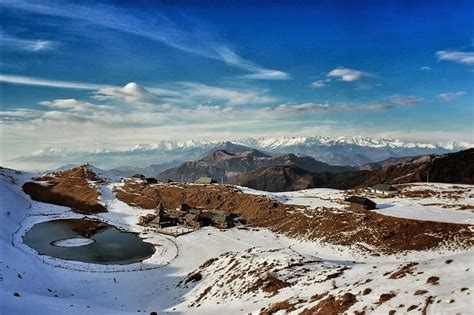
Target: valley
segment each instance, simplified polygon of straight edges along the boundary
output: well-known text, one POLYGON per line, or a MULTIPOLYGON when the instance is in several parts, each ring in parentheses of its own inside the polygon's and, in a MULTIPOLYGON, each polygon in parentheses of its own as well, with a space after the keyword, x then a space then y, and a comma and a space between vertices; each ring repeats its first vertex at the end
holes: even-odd
POLYGON ((89 165, 82 166, 41 176, 2 168, 1 176, 2 204, 2 247, 5 254, 2 263, 2 310, 28 313, 32 305, 42 305, 43 313, 64 312, 71 314, 95 313, 108 314, 126 313, 171 314, 181 313, 206 314, 217 312, 223 308, 232 313, 271 314, 280 311, 306 314, 325 314, 329 312, 386 313, 391 311, 421 313, 425 311, 467 313, 472 307, 472 271, 471 267, 474 212, 472 185, 424 183, 398 185, 401 194, 388 198, 382 198, 360 189, 346 190, 318 188, 289 192, 272 193, 233 185, 178 183, 151 183, 139 178, 122 178, 89 165), (140 262, 125 264, 93 264, 41 255, 24 243, 23 237, 36 223, 71 218, 97 220, 137 235, 156 249, 153 255, 140 262), (216 209, 236 214, 240 219, 235 227, 223 229, 207 226, 176 237, 158 233, 146 226, 138 225, 138 217, 154 212, 160 201, 168 210, 184 203, 193 208, 216 209), (350 194, 366 195, 377 203, 377 210, 360 213, 350 210, 344 200, 350 194), (58 198, 57 194, 77 195, 75 199, 90 195, 92 190, 98 195, 88 212, 82 203, 62 205, 65 199, 58 198), (25 188, 37 200, 32 200, 23 188, 41 186, 41 194, 25 188), (96 212, 94 204, 102 205, 106 211, 96 212), (75 186, 67 185, 72 180, 75 186))

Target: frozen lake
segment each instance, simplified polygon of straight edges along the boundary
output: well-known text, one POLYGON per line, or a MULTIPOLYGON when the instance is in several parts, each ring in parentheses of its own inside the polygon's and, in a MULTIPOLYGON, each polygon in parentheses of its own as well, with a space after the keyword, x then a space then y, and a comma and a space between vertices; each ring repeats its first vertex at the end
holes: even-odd
POLYGON ((145 242, 134 233, 124 232, 111 225, 96 220, 76 219, 60 219, 39 223, 33 226, 25 235, 23 239, 25 243, 34 249, 41 255, 45 255, 68 260, 72 260, 90 263, 103 264, 129 264, 141 261, 151 256, 156 251, 152 244, 145 242))

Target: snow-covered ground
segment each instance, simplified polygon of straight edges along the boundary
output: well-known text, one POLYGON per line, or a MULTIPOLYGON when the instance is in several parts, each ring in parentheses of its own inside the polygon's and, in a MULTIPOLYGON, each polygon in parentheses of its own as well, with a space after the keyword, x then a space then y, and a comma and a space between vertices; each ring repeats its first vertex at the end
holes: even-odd
MULTIPOLYGON (((465 224, 474 224, 474 185, 466 185, 435 183, 414 183, 403 185, 402 192, 428 191, 434 195, 417 197, 408 197, 404 195, 400 195, 388 198, 383 198, 367 194, 363 192, 357 195, 366 195, 377 204, 376 212, 390 216, 419 220, 465 224), (473 207, 470 209, 459 210, 463 206, 468 206, 473 207)), ((265 195, 278 201, 285 203, 306 206, 312 209, 320 207, 324 207, 338 209, 342 209, 347 206, 342 202, 350 193, 342 190, 323 188, 319 188, 290 192, 274 193, 256 190, 244 187, 239 187, 240 190, 248 194, 265 195)))
MULTIPOLYGON (((367 257, 351 251, 347 247, 326 245, 284 237, 264 229, 240 228, 221 230, 209 227, 174 238, 157 234, 137 225, 138 217, 151 211, 131 207, 113 197, 113 181, 95 185, 102 192, 101 200, 107 207, 109 212, 92 216, 123 229, 140 233, 141 237, 156 245, 156 253, 142 263, 123 266, 109 266, 80 263, 40 256, 21 241, 24 233, 36 223, 57 218, 77 218, 84 217, 67 208, 36 202, 22 192, 21 185, 33 175, 4 170, 0 178, 0 225, 1 259, 0 282, 0 314, 129 314, 157 312, 161 314, 231 314, 254 313, 274 302, 292 298, 306 299, 317 293, 347 291, 357 294, 357 301, 350 310, 360 310, 365 306, 368 313, 387 313, 391 309, 399 309, 403 314, 410 305, 419 305, 420 311, 428 294, 437 297, 428 308, 428 313, 469 314, 474 307, 471 293, 474 289, 474 252, 416 252, 400 255, 367 257), (245 286, 259 276, 259 264, 285 266, 292 259, 319 262, 310 263, 308 269, 282 269, 278 274, 292 284, 272 296, 261 291, 239 294, 245 286), (218 260, 202 271, 202 281, 177 287, 178 283, 208 260, 220 256, 218 260), (388 279, 388 273, 411 261, 418 261, 415 274, 399 279, 388 279), (324 274, 344 267, 348 268, 342 276, 332 281, 317 281, 324 274), (393 292, 397 295, 383 304, 377 305, 380 294, 393 292), (439 285, 425 284, 429 276, 439 276, 439 285), (206 296, 197 305, 191 306, 210 285, 206 296), (373 293, 364 296, 357 293, 369 286, 373 293), (229 281, 229 276, 239 275, 236 270, 243 271, 237 281, 229 281), (232 257, 238 264, 235 270, 229 270, 232 257), (428 293, 414 296, 414 290, 428 290, 428 293), (371 278, 371 283, 359 284, 371 278), (251 277, 249 270, 257 270, 251 277)), ((266 194, 283 202, 316 207, 344 207, 337 201, 345 195, 338 190, 318 189, 287 193, 266 193, 245 189, 247 193, 266 194)), ((436 210, 449 211, 435 217, 449 222, 469 220, 473 217, 455 218, 451 211, 473 214, 468 210, 443 209, 435 206, 423 206, 420 202, 411 201, 413 210, 425 209, 434 216, 436 210)), ((377 211, 386 211, 404 207, 397 198, 375 200, 381 204, 394 204, 377 211)), ((468 197, 463 203, 472 204, 472 197, 468 197)), ((314 300, 304 307, 311 307, 314 300)))

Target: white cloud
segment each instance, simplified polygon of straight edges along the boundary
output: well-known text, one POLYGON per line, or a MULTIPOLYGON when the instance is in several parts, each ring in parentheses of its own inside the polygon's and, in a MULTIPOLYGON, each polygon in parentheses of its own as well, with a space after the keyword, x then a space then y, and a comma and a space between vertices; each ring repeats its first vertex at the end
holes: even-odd
POLYGON ((420 97, 414 96, 407 96, 399 95, 395 95, 390 97, 391 102, 395 104, 406 106, 415 105, 421 103, 424 99, 420 97))
POLYGON ((290 75, 284 72, 276 70, 269 70, 263 69, 251 74, 250 74, 242 76, 242 78, 248 79, 261 80, 287 80, 292 79, 290 75))
POLYGON ((222 87, 211 86, 203 84, 191 82, 183 82, 182 94, 186 102, 192 102, 198 100, 206 102, 221 101, 230 106, 239 105, 264 104, 270 103, 276 101, 276 99, 268 95, 266 90, 254 89, 242 89, 222 87))
POLYGON ((318 89, 316 88, 322 88, 327 86, 325 82, 322 80, 317 80, 313 82, 310 85, 310 87, 318 89))
POLYGON ((58 45, 54 41, 38 39, 24 39, 17 37, 9 35, 3 32, 0 32, 0 43, 3 48, 8 47, 13 49, 33 52, 37 52, 54 49, 58 45))
POLYGON ((101 88, 94 92, 94 97, 98 100, 119 100, 128 103, 143 102, 151 100, 153 98, 151 93, 147 89, 140 85, 134 82, 131 82, 122 87, 109 87, 101 88))
POLYGON ((474 63, 474 52, 449 51, 442 50, 444 51, 437 51, 436 54, 438 60, 446 60, 468 65, 473 65, 474 63))
POLYGON ((349 82, 356 81, 362 78, 363 74, 361 71, 356 70, 342 67, 337 67, 339 68, 334 69, 327 74, 328 77, 331 77, 340 79, 343 81, 349 82))
POLYGON ((99 105, 95 105, 88 102, 85 102, 74 99, 58 99, 51 101, 42 101, 38 103, 41 105, 50 108, 61 110, 69 110, 73 112, 94 111, 98 110, 111 109, 111 107, 107 106, 99 105))
MULTIPOLYGON (((253 88, 244 88, 222 87, 212 86, 194 82, 180 82, 170 83, 163 87, 144 87, 134 82, 130 82, 124 86, 118 86, 80 82, 62 81, 23 76, 0 74, 0 82, 15 84, 72 89, 77 89, 92 90, 94 98, 101 101, 110 101, 114 100, 132 104, 142 105, 146 104, 150 105, 154 101, 158 99, 173 104, 186 104, 191 105, 197 102, 214 102, 218 101, 228 105, 265 104, 278 100, 268 94, 268 90, 253 88)), ((161 107, 166 104, 160 104, 161 107)))
POLYGON ((43 113, 42 111, 20 108, 15 108, 8 110, 0 111, 0 122, 5 123, 10 123, 33 120, 39 118, 43 113))
POLYGON ((467 93, 468 92, 462 91, 457 91, 459 92, 449 93, 441 93, 437 95, 437 97, 440 101, 447 102, 452 101, 459 97, 467 93))
POLYGON ((292 104, 282 104, 278 106, 273 110, 269 109, 271 111, 283 113, 293 113, 316 112, 339 112, 362 111, 378 111, 392 108, 392 105, 374 103, 364 104, 330 104, 326 103, 322 104, 308 102, 310 103, 292 104))
POLYGON ((420 70, 424 72, 428 72, 432 70, 432 68, 428 66, 424 66, 420 67, 420 70))
POLYGON ((5 83, 25 85, 50 87, 72 89, 76 89, 95 90, 99 89, 110 86, 106 85, 80 82, 62 81, 45 79, 33 77, 14 75, 0 74, 0 82, 5 82, 5 83))
POLYGON ((247 75, 241 76, 244 78, 251 79, 274 80, 286 80, 292 78, 286 73, 281 71, 269 69, 264 68, 253 63, 239 56, 233 51, 226 47, 220 47, 216 49, 216 50, 219 55, 226 63, 248 71, 253 73, 247 75))

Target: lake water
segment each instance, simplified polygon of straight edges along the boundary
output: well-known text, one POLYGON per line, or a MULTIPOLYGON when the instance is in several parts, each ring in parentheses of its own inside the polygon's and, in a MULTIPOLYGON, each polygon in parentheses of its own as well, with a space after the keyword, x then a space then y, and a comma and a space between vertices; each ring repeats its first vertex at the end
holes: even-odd
POLYGON ((155 248, 152 244, 145 242, 134 233, 126 232, 121 231, 115 227, 99 221, 80 219, 60 219, 39 223, 35 225, 27 232, 23 238, 25 243, 34 249, 41 255, 45 255, 68 260, 72 260, 90 263, 103 264, 119 264, 121 265, 139 262, 153 255, 155 248), (72 247, 56 246, 58 240, 64 240, 76 237, 87 237, 95 241, 81 246, 72 247))

